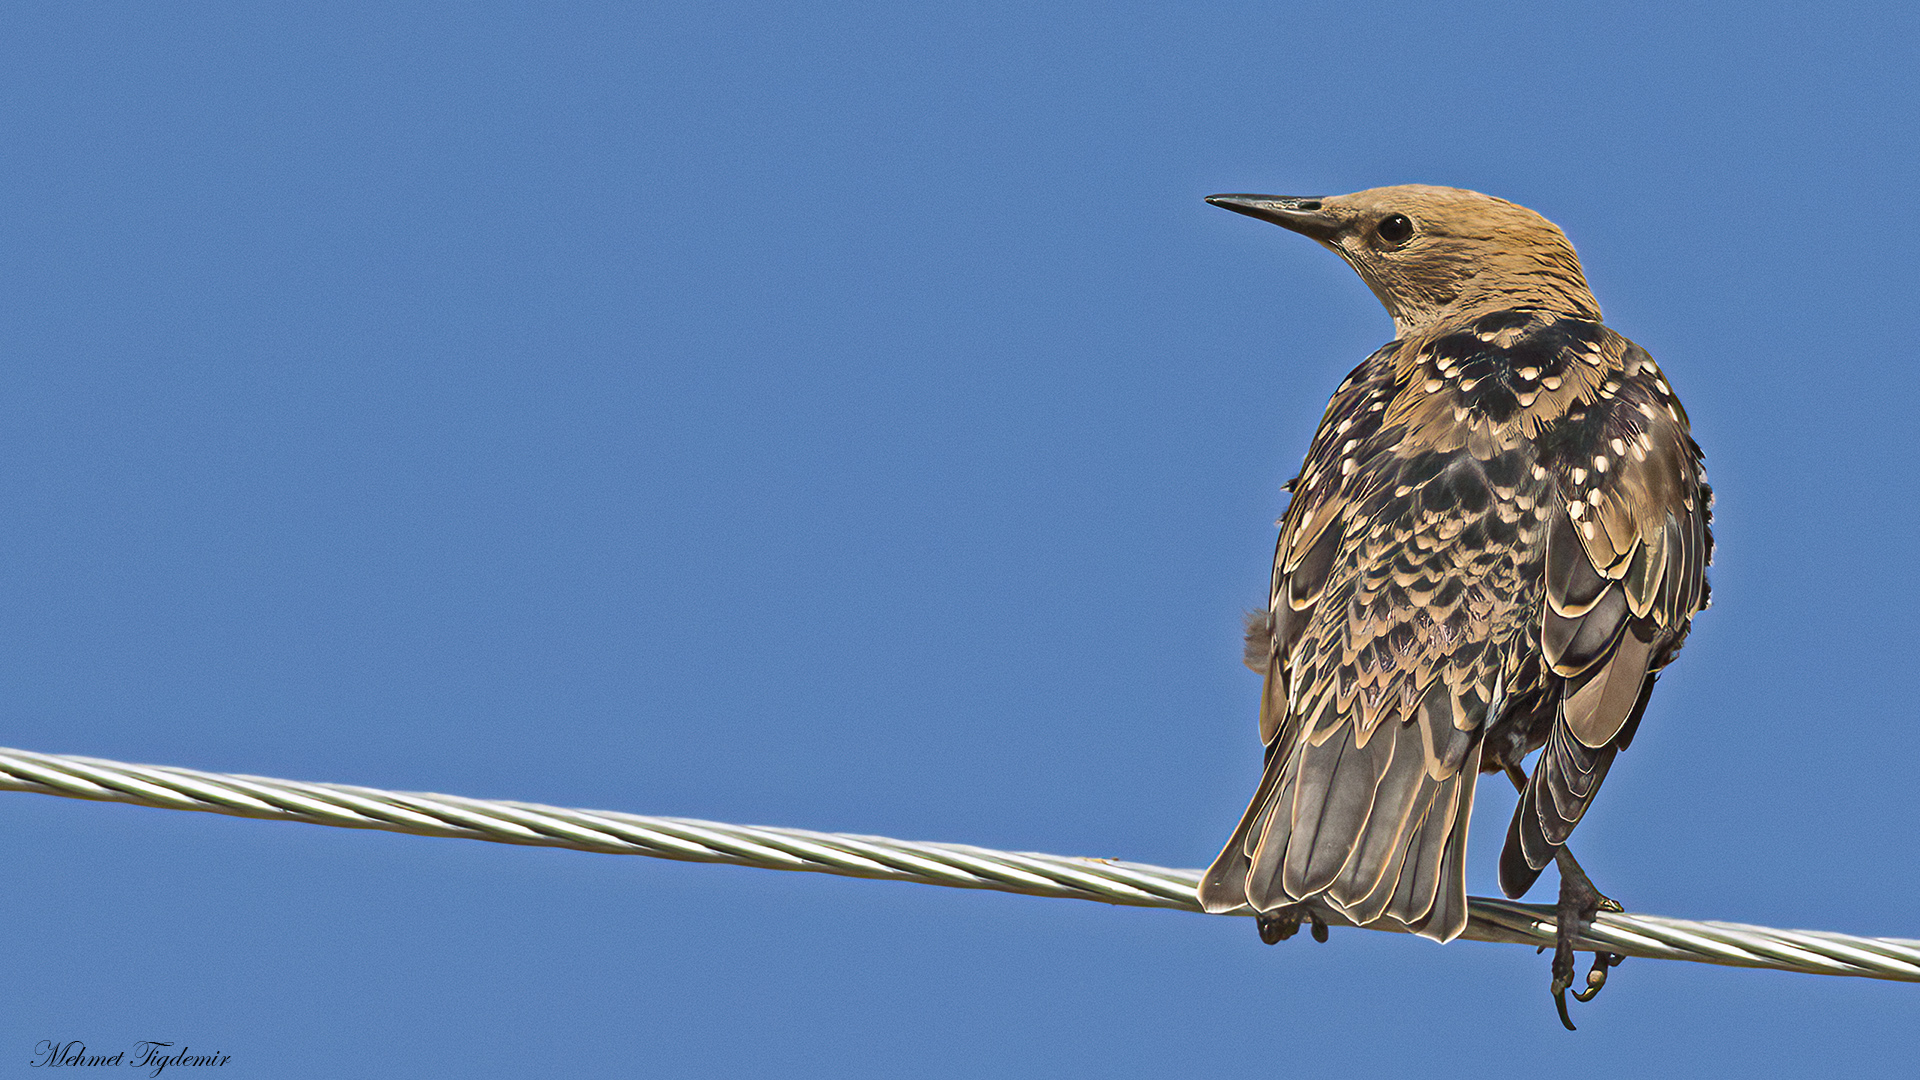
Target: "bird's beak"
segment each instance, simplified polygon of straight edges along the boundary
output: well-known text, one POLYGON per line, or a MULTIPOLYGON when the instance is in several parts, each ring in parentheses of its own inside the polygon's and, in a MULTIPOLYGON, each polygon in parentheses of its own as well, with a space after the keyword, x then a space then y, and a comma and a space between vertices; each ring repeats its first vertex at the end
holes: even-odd
POLYGON ((1275 224, 1320 241, 1329 240, 1339 229, 1342 223, 1337 216, 1323 209, 1323 199, 1316 197, 1282 196, 1251 194, 1217 194, 1205 198, 1209 204, 1275 224))

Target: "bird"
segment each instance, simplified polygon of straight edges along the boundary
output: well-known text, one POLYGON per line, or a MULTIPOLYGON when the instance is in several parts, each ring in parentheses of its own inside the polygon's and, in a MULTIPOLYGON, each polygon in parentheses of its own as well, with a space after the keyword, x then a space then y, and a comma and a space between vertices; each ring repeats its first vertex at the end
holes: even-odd
MULTIPOLYGON (((1404 184, 1327 197, 1220 194, 1206 202, 1310 237, 1348 262, 1392 316, 1396 335, 1344 378, 1323 414, 1281 520, 1266 610, 1248 616, 1245 662, 1265 678, 1258 723, 1266 754, 1260 782, 1243 818, 1197 888, 1207 912, 1252 908, 1268 944, 1292 935, 1305 918, 1325 941, 1322 910, 1448 942, 1466 929, 1465 850, 1478 774, 1504 772, 1519 794, 1498 866, 1502 892, 1519 899, 1552 861, 1561 876, 1550 989, 1566 1028, 1577 940, 1600 910, 1622 910, 1596 888, 1565 847, 1619 753, 1632 743, 1655 684, 1710 601, 1712 491, 1685 411, 1650 353, 1605 325, 1574 248, 1559 228, 1529 208, 1471 190, 1404 184)), ((1596 951, 1581 1002, 1598 993, 1619 957, 1596 951)))

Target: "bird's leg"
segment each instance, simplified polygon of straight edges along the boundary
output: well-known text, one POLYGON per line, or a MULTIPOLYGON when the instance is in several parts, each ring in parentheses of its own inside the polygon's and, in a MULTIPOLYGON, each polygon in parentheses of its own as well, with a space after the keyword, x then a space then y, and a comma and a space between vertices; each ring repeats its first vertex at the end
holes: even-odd
MULTIPOLYGON (((1590 925, 1595 915, 1601 911, 1619 913, 1624 911, 1622 905, 1599 892, 1571 854, 1564 846, 1556 853, 1562 884, 1561 914, 1557 920, 1557 926, 1566 926, 1565 914, 1569 879, 1575 883, 1575 890, 1582 906, 1578 924, 1569 934, 1565 929, 1557 932, 1556 962, 1563 947, 1567 953, 1570 978, 1572 957, 1572 941, 1590 925)), ((1604 987, 1609 969, 1622 963, 1625 956, 1596 950, 1593 963, 1587 975, 1585 990, 1573 990, 1573 996, 1583 1003, 1592 1000, 1604 987)))
POLYGON ((1262 942, 1272 945, 1288 939, 1297 933, 1303 921, 1310 922, 1312 936, 1316 942, 1325 943, 1328 939, 1328 929, 1320 914, 1309 905, 1303 903, 1284 906, 1269 912, 1256 912, 1256 922, 1262 942))
MULTIPOLYGON (((1574 944, 1600 911, 1621 912, 1625 909, 1617 902, 1599 892, 1564 844, 1555 850, 1555 859, 1560 878, 1560 893, 1556 916, 1556 940, 1551 987, 1562 1023, 1570 1030, 1576 1030, 1568 1013, 1566 995, 1573 983, 1575 964, 1574 944)), ((1573 991, 1573 997, 1583 1003, 1592 1000, 1605 985, 1609 969, 1623 962, 1624 956, 1596 950, 1585 989, 1573 991)), ((1526 775, 1515 763, 1503 763, 1504 770, 1518 791, 1525 792, 1526 775)))
MULTIPOLYGON (((1573 982, 1576 941, 1601 910, 1620 912, 1622 907, 1599 892, 1571 854, 1562 846, 1555 855, 1561 881, 1556 917, 1556 945, 1553 963, 1551 988, 1562 1023, 1569 1030, 1576 1030, 1569 1016, 1565 996, 1573 982)), ((1587 976, 1587 989, 1573 992, 1576 999, 1582 1002, 1590 1001, 1604 986, 1609 968, 1619 964, 1625 957, 1595 949, 1593 965, 1587 976)))
POLYGON ((1501 762, 1505 774, 1514 785, 1517 793, 1524 794, 1527 781, 1527 775, 1517 763, 1508 761, 1501 762))

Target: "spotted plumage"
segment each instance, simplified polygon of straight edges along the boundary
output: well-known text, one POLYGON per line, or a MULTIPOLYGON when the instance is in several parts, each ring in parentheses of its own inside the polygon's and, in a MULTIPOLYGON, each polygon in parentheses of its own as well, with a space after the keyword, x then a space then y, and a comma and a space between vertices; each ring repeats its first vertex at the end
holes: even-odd
POLYGON ((1444 942, 1465 929, 1464 850, 1478 773, 1517 770, 1526 754, 1543 750, 1526 781, 1499 866, 1502 889, 1518 897, 1560 851, 1596 794, 1616 753, 1631 742, 1655 679, 1684 642, 1692 616, 1706 606, 1711 494, 1685 413, 1650 355, 1603 324, 1570 245, 1551 223, 1512 203, 1453 189, 1404 186, 1321 200, 1229 195, 1211 201, 1307 233, 1352 263, 1394 315, 1400 335, 1353 370, 1335 394, 1314 437, 1281 525, 1267 613, 1251 621, 1247 662, 1267 677, 1259 721, 1267 765, 1250 808, 1199 889, 1208 910, 1284 911, 1308 901, 1327 904, 1358 924, 1387 919, 1444 942))

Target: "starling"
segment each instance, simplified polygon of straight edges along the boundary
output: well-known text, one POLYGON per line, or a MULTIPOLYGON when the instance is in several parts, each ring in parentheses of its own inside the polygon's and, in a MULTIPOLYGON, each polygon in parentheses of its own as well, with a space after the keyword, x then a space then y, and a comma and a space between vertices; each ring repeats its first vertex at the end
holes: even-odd
MULTIPOLYGON (((1216 194, 1207 202, 1311 237, 1349 262, 1393 316, 1397 336, 1355 368, 1331 398, 1281 520, 1267 612, 1249 617, 1247 663, 1266 677, 1260 715, 1265 771, 1245 816, 1198 888, 1208 912, 1252 907, 1267 941, 1289 935, 1322 904, 1357 924, 1397 925, 1444 943, 1466 929, 1465 848, 1477 774, 1503 771, 1521 791, 1498 868, 1503 892, 1521 897, 1551 860, 1562 880, 1551 987, 1565 1026, 1576 939, 1601 908, 1620 910, 1594 887, 1564 847, 1615 759, 1632 741, 1656 679, 1684 643, 1693 616, 1707 606, 1711 494, 1686 415, 1650 354, 1606 326, 1565 234, 1532 210, 1473 191, 1411 184, 1324 198, 1216 194)), ((1597 952, 1580 1001, 1597 993, 1616 957, 1597 952)))

